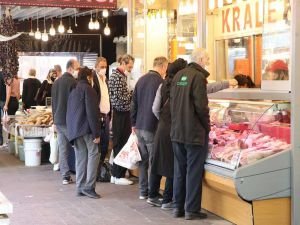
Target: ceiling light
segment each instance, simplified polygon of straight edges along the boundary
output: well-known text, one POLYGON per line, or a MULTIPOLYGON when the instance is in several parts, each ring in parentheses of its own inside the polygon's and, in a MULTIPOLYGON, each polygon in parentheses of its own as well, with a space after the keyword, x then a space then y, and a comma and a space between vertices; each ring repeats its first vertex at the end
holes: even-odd
POLYGON ((49 34, 52 36, 55 36, 56 32, 56 31, 54 27, 53 23, 52 22, 51 27, 49 30, 49 34))
POLYGON ((88 27, 91 31, 92 30, 95 28, 94 23, 92 18, 91 16, 90 21, 88 25, 88 27))
POLYGON ((29 33, 29 36, 34 36, 35 35, 32 28, 32 17, 31 19, 31 29, 29 33))
POLYGON ((104 9, 102 12, 102 16, 106 18, 109 16, 109 13, 107 9, 104 9))
POLYGON ((100 24, 97 18, 94 23, 94 28, 95 30, 99 30, 100 28, 100 24))
POLYGON ((40 33, 38 26, 37 29, 34 36, 35 36, 36 39, 39 40, 41 39, 41 31, 40 33))
POLYGON ((47 42, 49 39, 49 37, 46 30, 44 30, 44 33, 42 35, 42 41, 47 42))
POLYGON ((65 32, 65 28, 62 22, 62 21, 61 19, 60 24, 58 27, 58 32, 60 33, 64 33, 65 32))
POLYGON ((107 37, 108 36, 111 34, 111 31, 109 27, 108 28, 108 23, 106 23, 106 25, 104 29, 104 33, 107 37))
POLYGON ((128 8, 126 7, 124 7, 123 10, 125 13, 128 13, 128 8))
POLYGON ((71 34, 72 32, 73 34, 73 31, 71 27, 71 25, 67 31, 67 33, 71 34))

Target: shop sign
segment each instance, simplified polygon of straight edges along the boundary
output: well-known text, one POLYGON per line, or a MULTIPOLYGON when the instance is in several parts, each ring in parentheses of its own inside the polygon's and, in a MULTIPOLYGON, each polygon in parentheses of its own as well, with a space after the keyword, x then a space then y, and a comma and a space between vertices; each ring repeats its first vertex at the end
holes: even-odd
POLYGON ((285 10, 289 4, 289 0, 284 0, 280 1, 276 0, 251 0, 238 4, 234 4, 218 9, 218 21, 222 28, 218 27, 219 33, 221 35, 227 35, 240 34, 246 32, 257 32, 261 33, 263 25, 265 26, 266 24, 271 25, 276 24, 276 23, 285 19, 285 10))
POLYGON ((31 6, 35 6, 52 7, 73 8, 99 8, 103 9, 106 8, 111 8, 113 9, 117 7, 117 0, 0 0, 0 5, 10 5, 31 6))

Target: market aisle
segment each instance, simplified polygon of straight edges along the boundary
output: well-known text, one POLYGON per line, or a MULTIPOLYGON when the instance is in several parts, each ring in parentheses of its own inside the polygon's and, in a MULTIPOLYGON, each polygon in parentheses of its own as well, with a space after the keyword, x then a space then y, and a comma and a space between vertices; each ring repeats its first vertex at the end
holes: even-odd
POLYGON ((123 224, 134 225, 141 225, 145 224, 150 225, 184 224, 223 225, 230 225, 231 223, 222 220, 210 214, 208 220, 198 221, 186 221, 183 219, 174 219, 168 211, 166 212, 150 206, 144 201, 138 200, 138 189, 137 185, 131 186, 118 186, 107 183, 97 183, 97 192, 101 194, 102 198, 98 200, 90 199, 86 197, 75 197, 75 184, 63 186, 58 172, 54 172, 51 165, 44 165, 34 168, 26 168, 20 160, 0 149, 0 190, 13 204, 14 212, 11 216, 11 225, 97 225, 123 224))

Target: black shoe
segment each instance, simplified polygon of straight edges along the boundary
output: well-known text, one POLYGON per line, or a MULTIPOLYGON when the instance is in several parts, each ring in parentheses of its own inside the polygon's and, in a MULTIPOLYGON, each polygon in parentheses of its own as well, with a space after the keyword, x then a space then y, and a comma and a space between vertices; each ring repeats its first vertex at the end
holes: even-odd
POLYGON ((160 207, 162 206, 162 202, 158 199, 158 197, 154 198, 148 198, 146 202, 151 205, 153 206, 160 207))
POLYGON ((176 208, 173 210, 173 217, 176 218, 183 217, 185 214, 184 210, 176 208))
POLYGON ((69 177, 64 177, 62 183, 63 185, 67 185, 73 183, 73 181, 71 177, 72 176, 67 176, 69 177))
POLYGON ((207 218, 207 214, 206 213, 198 212, 185 212, 185 219, 188 220, 201 219, 205 219, 207 218))
POLYGON ((85 195, 81 192, 83 191, 77 191, 76 195, 77 197, 81 197, 85 195))
POLYGON ((83 194, 91 198, 98 199, 102 197, 94 191, 96 190, 82 190, 82 194, 83 194))

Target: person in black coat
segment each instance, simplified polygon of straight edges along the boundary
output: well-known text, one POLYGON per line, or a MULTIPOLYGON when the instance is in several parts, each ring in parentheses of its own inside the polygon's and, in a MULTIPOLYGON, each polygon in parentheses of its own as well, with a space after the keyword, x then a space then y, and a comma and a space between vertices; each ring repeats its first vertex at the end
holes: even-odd
POLYGON ((75 146, 76 164, 76 179, 77 195, 85 195, 92 198, 101 198, 95 191, 97 171, 99 160, 99 154, 98 145, 100 141, 100 128, 98 102, 96 93, 91 85, 93 77, 92 74, 92 70, 85 67, 79 70, 77 86, 71 92, 68 99, 66 119, 67 127, 67 133, 69 141, 73 142, 75 146))
POLYGON ((46 80, 43 81, 41 86, 38 92, 36 100, 38 105, 44 106, 46 105, 46 101, 45 103, 47 97, 51 97, 52 96, 51 92, 52 88, 52 86, 57 77, 57 74, 55 70, 54 69, 50 69, 47 76, 46 80))
POLYGON ((23 85, 22 97, 23 107, 24 109, 28 109, 32 107, 30 106, 34 106, 38 104, 37 103, 35 99, 35 97, 38 91, 41 86, 41 82, 37 79, 36 78, 36 70, 34 69, 30 69, 29 72, 29 78, 24 80, 23 85))

